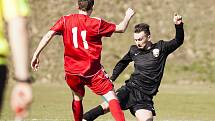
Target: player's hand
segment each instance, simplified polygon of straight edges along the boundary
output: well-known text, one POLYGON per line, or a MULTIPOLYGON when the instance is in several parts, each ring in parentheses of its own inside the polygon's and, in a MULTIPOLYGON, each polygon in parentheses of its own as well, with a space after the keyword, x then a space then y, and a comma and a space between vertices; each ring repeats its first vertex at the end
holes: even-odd
POLYGON ((126 16, 130 18, 135 14, 134 10, 130 8, 128 8, 126 12, 126 16))
POLYGON ((14 87, 12 91, 11 98, 11 106, 12 110, 15 114, 15 120, 22 120, 26 117, 28 116, 28 110, 32 102, 32 89, 30 84, 25 82, 18 82, 14 87))
POLYGON ((39 68, 39 58, 37 56, 33 56, 32 60, 31 61, 31 68, 35 71, 37 71, 39 68))
POLYGON ((182 23, 182 17, 176 13, 174 13, 174 17, 173 20, 176 25, 178 25, 182 23))

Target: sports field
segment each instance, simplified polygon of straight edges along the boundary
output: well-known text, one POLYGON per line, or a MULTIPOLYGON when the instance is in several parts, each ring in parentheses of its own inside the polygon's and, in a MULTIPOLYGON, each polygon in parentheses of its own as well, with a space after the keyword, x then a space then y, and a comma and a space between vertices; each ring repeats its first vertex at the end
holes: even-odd
MULTIPOLYGON (((154 99, 157 116, 155 121, 215 121, 215 46, 215 33, 215 0, 129 0, 96 0, 95 5, 95 11, 92 16, 99 17, 114 23, 119 23, 123 16, 125 11, 128 7, 132 7, 137 12, 129 24, 128 29, 124 34, 116 34, 109 38, 104 39, 103 44, 102 63, 109 74, 111 73, 115 65, 119 60, 128 50, 131 44, 134 44, 133 35, 133 28, 136 24, 144 22, 150 24, 153 43, 161 39, 166 40, 172 39, 175 35, 175 30, 172 21, 173 13, 176 12, 183 17, 185 33, 185 41, 183 45, 168 58, 161 86, 157 96, 154 99)), ((63 62, 63 45, 61 37, 56 37, 53 41, 41 56, 40 70, 31 74, 38 82, 33 85, 34 97, 34 101, 31 107, 30 116, 24 121, 73 121, 71 107, 72 93, 65 83, 61 83, 64 77, 63 62)), ((76 0, 29 0, 31 11, 29 18, 29 35, 31 43, 31 51, 29 57, 32 57, 37 45, 42 37, 61 16, 77 12, 76 0)), ((10 80, 5 97, 3 111, 0 117, 0 121, 13 121, 13 115, 9 107, 9 95, 14 81, 10 80)), ((102 98, 93 94, 86 88, 86 95, 84 99, 84 109, 86 111, 102 102, 102 98)), ((120 75, 119 80, 127 79, 133 70, 131 65, 120 75)), ((114 121, 110 113, 97 119, 97 121, 114 121)), ((126 121, 136 121, 136 119, 127 111, 125 111, 126 121)), ((124 83, 116 81, 116 89, 124 83)), ((10 71, 10 76, 14 71, 10 71)))
MULTIPOLYGON (((161 85, 160 91, 155 99, 155 106, 157 113, 156 121, 215 121, 215 84, 209 84, 187 85, 181 85, 183 84, 178 85, 172 84, 168 85, 164 84, 165 85, 161 85)), ((34 100, 30 114, 26 121, 72 121, 71 102, 70 104, 72 98, 70 90, 66 84, 45 84, 39 83, 41 84, 33 84, 34 92, 34 100)), ((84 107, 85 111, 94 106, 102 101, 100 97, 93 95, 87 88, 86 93, 84 100, 84 107)), ((8 93, 11 91, 7 91, 6 98, 2 114, 0 121, 12 121, 12 115, 9 106, 8 93)), ((98 121, 114 121, 109 113, 106 115, 101 117, 96 120, 98 121)), ((127 121, 135 121, 135 118, 127 110, 125 113, 127 121)), ((122 84, 117 83, 116 88, 122 84)), ((11 88, 10 84, 8 90, 10 90, 11 88)))

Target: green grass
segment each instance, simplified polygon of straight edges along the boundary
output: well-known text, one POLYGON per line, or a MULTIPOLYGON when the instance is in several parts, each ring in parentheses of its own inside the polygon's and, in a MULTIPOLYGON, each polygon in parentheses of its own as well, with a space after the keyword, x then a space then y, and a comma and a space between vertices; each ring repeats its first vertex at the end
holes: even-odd
MULTIPOLYGON (((193 85, 168 85, 164 84, 166 85, 161 85, 160 91, 156 97, 154 101, 155 103, 155 107, 157 115, 156 120, 159 121, 211 121, 215 120, 215 114, 214 116, 215 108, 215 84, 193 85)), ((33 84, 34 94, 34 101, 28 119, 25 121, 72 121, 71 102, 72 97, 70 90, 66 85, 54 84, 38 84, 33 84)), ((93 107, 102 102, 101 98, 93 94, 87 89, 86 92, 86 96, 84 99, 84 107, 85 111, 86 111, 93 107)), ((0 121, 11 121, 13 116, 9 107, 9 95, 10 91, 7 91, 3 110, 2 115, 0 121)), ((96 121, 114 121, 109 113, 106 115, 101 117, 96 121)), ((136 119, 126 110, 125 114, 127 121, 135 121, 136 119)), ((117 87, 122 84, 117 84, 116 83, 117 87)), ((7 89, 10 90, 11 86, 7 89)))

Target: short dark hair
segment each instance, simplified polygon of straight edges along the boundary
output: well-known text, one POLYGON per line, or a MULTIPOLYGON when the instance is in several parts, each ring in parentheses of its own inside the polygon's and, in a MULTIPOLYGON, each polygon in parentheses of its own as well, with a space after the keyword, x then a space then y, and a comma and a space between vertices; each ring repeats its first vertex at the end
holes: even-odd
POLYGON ((94 0, 78 0, 78 3, 79 9, 83 11, 87 11, 92 9, 94 5, 94 0))
POLYGON ((135 30, 134 31, 135 33, 139 33, 143 31, 146 33, 144 34, 150 35, 150 28, 149 30, 150 26, 148 24, 144 23, 140 23, 140 24, 135 25, 135 30))

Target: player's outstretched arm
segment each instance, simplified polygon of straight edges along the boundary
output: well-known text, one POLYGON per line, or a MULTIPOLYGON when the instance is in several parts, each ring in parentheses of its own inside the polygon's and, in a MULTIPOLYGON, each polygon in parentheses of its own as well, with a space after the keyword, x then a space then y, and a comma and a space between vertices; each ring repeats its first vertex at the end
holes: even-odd
POLYGON ((181 16, 176 13, 175 13, 173 18, 173 22, 175 23, 176 32, 175 39, 177 42, 179 47, 183 42, 184 40, 184 34, 183 25, 182 16, 181 16))
POLYGON ((175 25, 176 31, 175 38, 172 39, 172 40, 164 42, 164 47, 167 53, 169 53, 169 54, 173 52, 174 51, 183 44, 184 40, 184 33, 183 24, 182 17, 179 15, 175 13, 173 19, 173 21, 175 25))
POLYGON ((55 34, 56 32, 51 30, 49 31, 44 35, 37 48, 35 52, 34 53, 33 57, 31 61, 31 68, 35 71, 37 71, 39 67, 39 56, 42 51, 50 41, 55 34))
POLYGON ((124 33, 127 27, 130 20, 135 13, 131 8, 128 8, 126 12, 125 16, 123 20, 120 24, 116 25, 116 28, 115 32, 118 33, 124 33))
POLYGON ((175 38, 176 40, 179 44, 179 46, 183 43, 184 39, 184 34, 183 25, 182 16, 179 15, 175 13, 173 19, 173 20, 175 24, 176 30, 176 34, 175 38))

